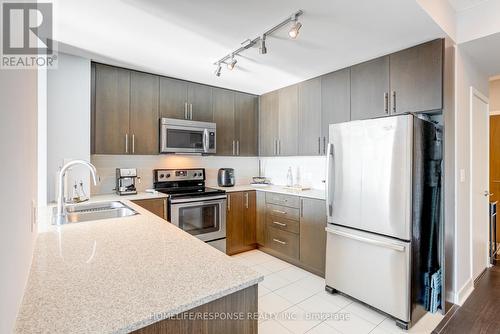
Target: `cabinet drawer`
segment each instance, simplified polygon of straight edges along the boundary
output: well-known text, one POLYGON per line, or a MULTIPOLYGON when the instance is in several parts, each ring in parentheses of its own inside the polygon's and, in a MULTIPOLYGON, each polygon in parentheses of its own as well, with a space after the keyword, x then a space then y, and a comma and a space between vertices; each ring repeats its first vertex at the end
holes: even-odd
POLYGON ((278 205, 271 204, 267 204, 266 209, 267 207, 267 216, 271 215, 277 217, 294 220, 299 220, 299 216, 300 214, 299 209, 292 208, 278 205))
POLYGON ((270 204, 282 205, 285 206, 295 208, 299 208, 300 201, 298 196, 288 195, 273 193, 268 192, 267 194, 266 192, 266 202, 270 204))
POLYGON ((267 246, 272 249, 284 255, 295 259, 299 259, 299 235, 285 231, 271 227, 267 227, 267 246))
POLYGON ((283 218, 270 215, 268 215, 267 218, 267 226, 270 227, 275 228, 286 231, 298 234, 300 230, 300 226, 298 221, 283 218))

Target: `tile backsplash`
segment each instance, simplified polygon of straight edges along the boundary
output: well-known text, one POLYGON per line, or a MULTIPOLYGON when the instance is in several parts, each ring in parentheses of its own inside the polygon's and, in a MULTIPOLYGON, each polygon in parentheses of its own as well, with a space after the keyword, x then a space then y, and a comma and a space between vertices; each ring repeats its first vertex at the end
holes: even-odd
POLYGON ((137 155, 92 155, 91 160, 97 169, 101 182, 96 186, 91 186, 91 194, 105 194, 114 192, 115 184, 115 171, 116 167, 125 168, 136 168, 141 182, 136 184, 139 192, 153 187, 153 169, 164 168, 205 168, 207 176, 206 185, 212 186, 217 184, 217 175, 218 169, 223 167, 235 169, 236 184, 244 185, 251 182, 253 176, 258 176, 260 159, 262 175, 268 177, 274 185, 286 185, 287 168, 292 167, 294 182, 315 189, 324 189, 325 167, 325 157, 260 157, 231 157, 209 156, 174 155, 143 156, 137 155))

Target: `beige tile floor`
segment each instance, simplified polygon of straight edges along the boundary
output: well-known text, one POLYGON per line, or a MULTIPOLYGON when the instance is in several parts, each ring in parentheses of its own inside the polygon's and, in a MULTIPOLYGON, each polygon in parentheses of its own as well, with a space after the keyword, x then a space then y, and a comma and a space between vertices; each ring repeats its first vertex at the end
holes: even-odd
MULTIPOLYGON (((259 329, 259 334, 288 334, 292 333, 331 334, 397 334, 406 332, 397 327, 392 319, 342 295, 336 294, 330 294, 324 291, 325 283, 324 279, 258 250, 254 250, 233 256, 236 261, 257 271, 264 275, 264 281, 259 284, 259 310, 260 314, 259 329)), ((410 333, 430 333, 444 317, 440 314, 427 314, 407 332, 410 333)))

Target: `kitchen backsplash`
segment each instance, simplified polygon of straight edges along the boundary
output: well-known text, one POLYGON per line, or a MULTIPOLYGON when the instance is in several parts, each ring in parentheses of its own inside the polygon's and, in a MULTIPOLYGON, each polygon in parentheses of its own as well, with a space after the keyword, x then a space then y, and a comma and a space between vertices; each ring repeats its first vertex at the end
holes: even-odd
MULTIPOLYGON (((138 175, 141 179, 137 186, 139 192, 153 187, 153 177, 152 170, 160 168, 194 168, 198 167, 206 169, 207 177, 206 182, 208 186, 217 184, 217 172, 220 167, 235 168, 236 184, 249 184, 254 176, 258 176, 259 157, 230 157, 208 156, 173 155, 144 156, 136 155, 91 155, 91 161, 96 167, 101 180, 96 187, 92 185, 91 194, 105 194, 114 192, 115 184, 115 171, 116 167, 125 168, 137 168, 138 175)), ((324 189, 325 167, 325 157, 267 157, 260 158, 262 175, 268 177, 274 185, 286 185, 287 168, 292 167, 294 182, 315 189, 324 189)))
POLYGON ((137 186, 138 191, 142 191, 153 187, 153 175, 152 170, 162 168, 206 168, 206 185, 217 185, 217 173, 219 168, 234 168, 235 172, 236 184, 249 184, 254 176, 258 175, 258 157, 230 157, 208 156, 172 155, 145 156, 137 155, 91 155, 91 161, 96 167, 101 180, 96 187, 92 185, 91 194, 105 194, 114 192, 115 184, 115 168, 136 168, 141 179, 137 186))
POLYGON ((269 178, 273 184, 280 185, 286 185, 287 181, 287 172, 289 167, 291 167, 293 176, 294 184, 298 184, 315 189, 325 189, 325 185, 323 181, 325 178, 325 170, 326 158, 322 156, 311 156, 307 157, 301 156, 295 156, 293 157, 270 157, 260 158, 262 176, 265 176, 269 178))

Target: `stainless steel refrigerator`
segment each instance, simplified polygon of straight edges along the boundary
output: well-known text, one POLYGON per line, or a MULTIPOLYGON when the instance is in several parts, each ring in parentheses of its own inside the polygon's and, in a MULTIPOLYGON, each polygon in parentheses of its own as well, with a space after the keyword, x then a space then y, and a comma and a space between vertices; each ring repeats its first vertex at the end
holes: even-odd
POLYGON ((432 274, 439 273, 439 245, 440 211, 441 131, 432 123, 409 114, 404 115, 330 125, 327 157, 326 206, 328 221, 327 229, 326 280, 326 291, 344 293, 392 316, 400 327, 407 328, 427 311, 430 295, 429 281, 432 274))

